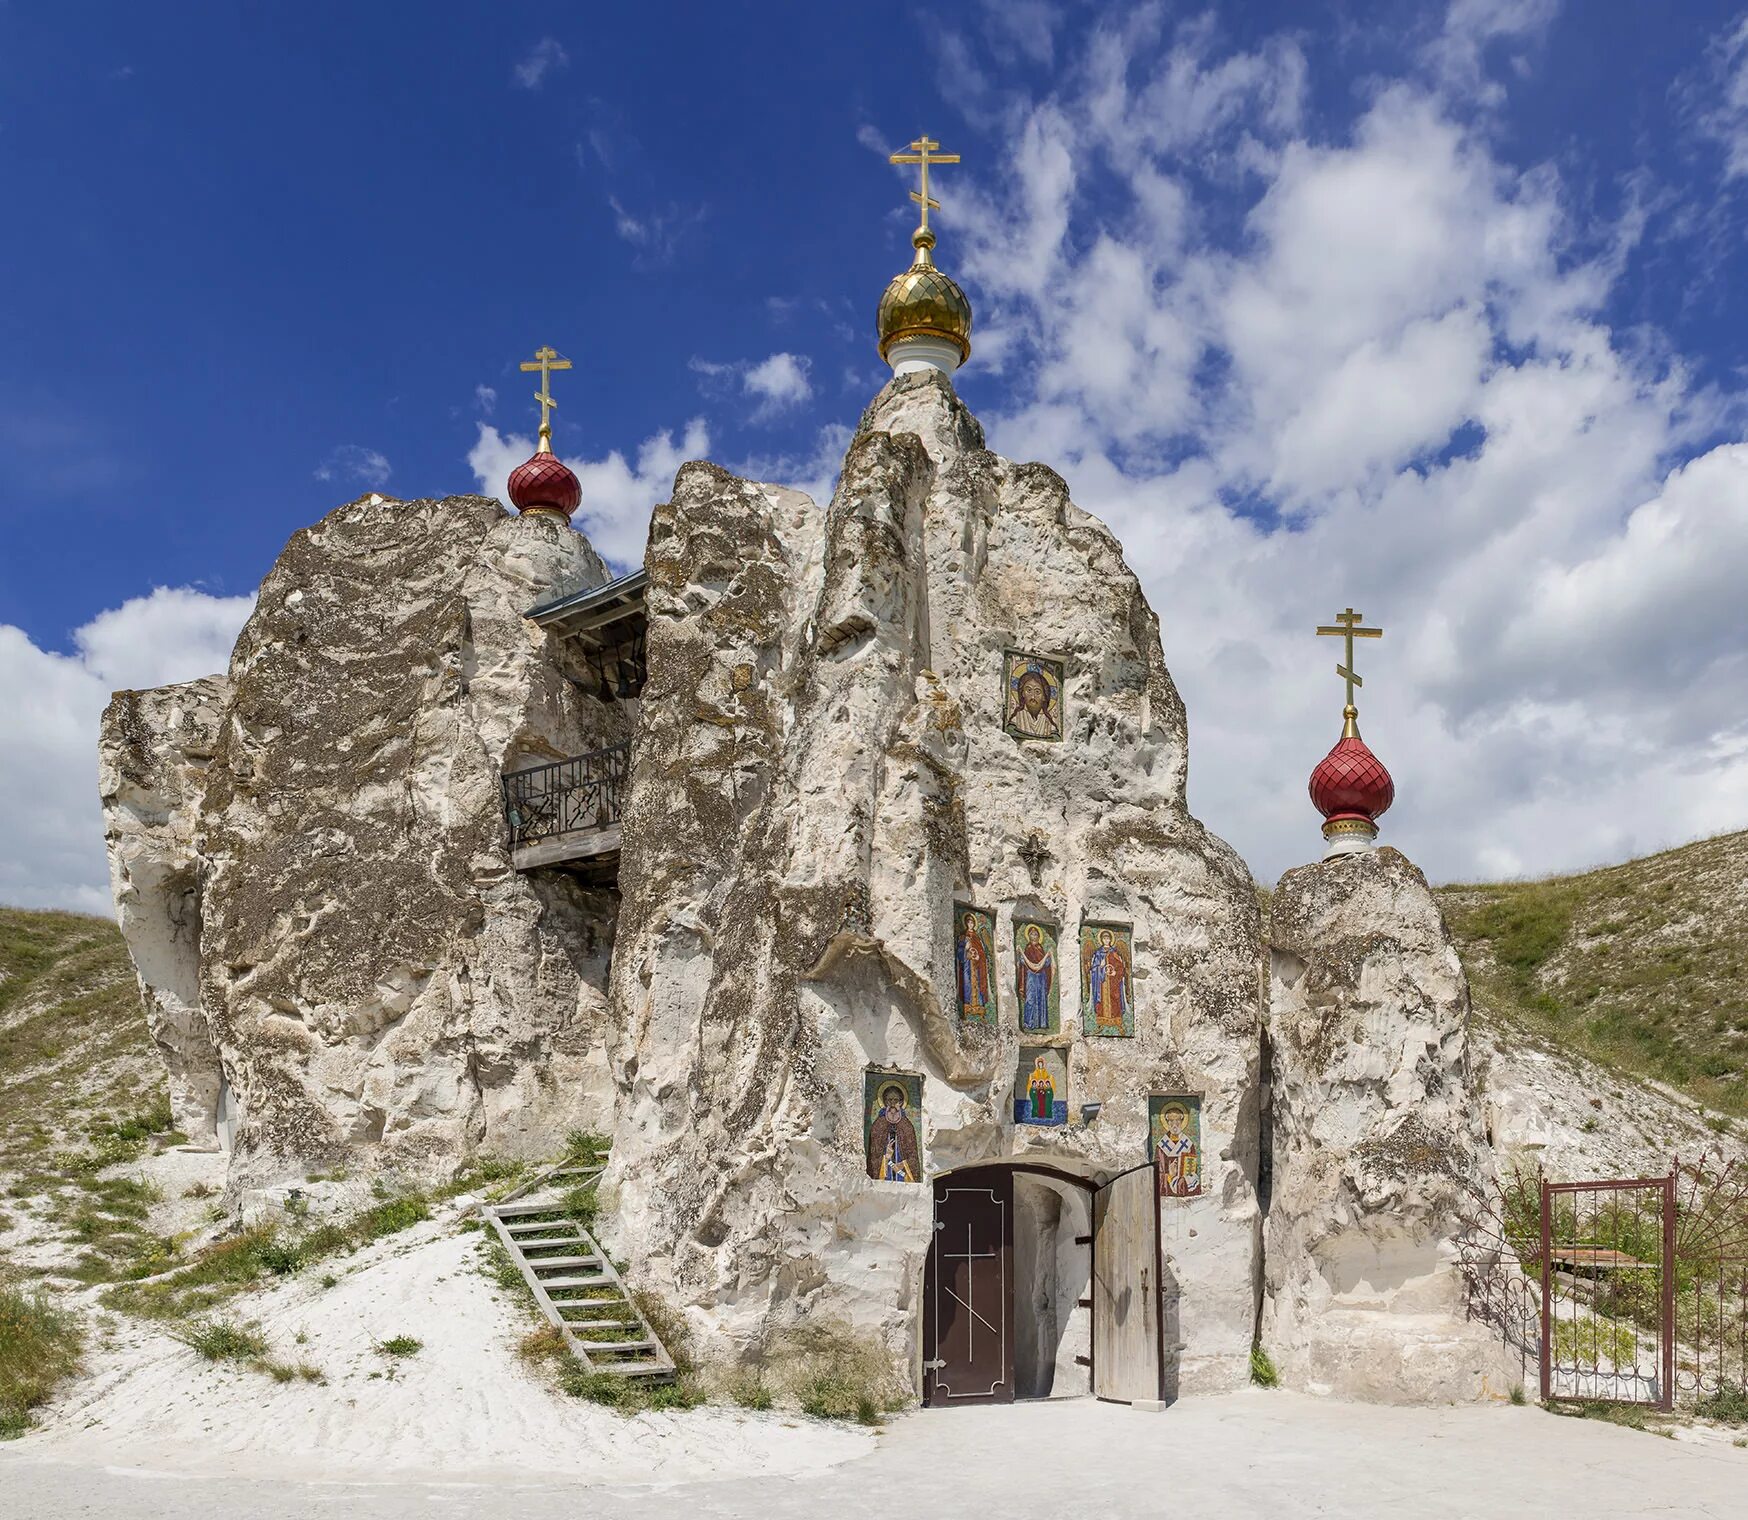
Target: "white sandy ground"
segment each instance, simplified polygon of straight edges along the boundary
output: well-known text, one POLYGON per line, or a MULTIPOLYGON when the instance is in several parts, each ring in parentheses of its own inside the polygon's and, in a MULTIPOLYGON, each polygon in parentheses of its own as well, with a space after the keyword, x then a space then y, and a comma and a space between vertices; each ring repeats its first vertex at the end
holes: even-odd
POLYGON ((792 1416, 714 1409, 627 1418, 552 1390, 514 1354, 517 1342, 533 1325, 478 1268, 480 1233, 457 1233, 449 1213, 350 1256, 314 1264, 286 1282, 234 1299, 222 1313, 260 1325, 278 1360, 320 1367, 327 1383, 277 1383, 258 1370, 205 1362, 175 1339, 132 1321, 107 1316, 108 1340, 92 1357, 92 1374, 41 1416, 44 1428, 8 1445, 5 1456, 78 1468, 94 1464, 195 1476, 335 1482, 463 1475, 474 1481, 548 1479, 590 1483, 670 1484, 707 1478, 797 1475, 868 1452, 874 1439, 867 1431, 792 1416), (380 1343, 402 1334, 424 1342, 417 1355, 395 1358, 379 1350, 380 1343), (328 1271, 340 1278, 331 1289, 320 1286, 328 1271))
MULTIPOLYGON (((558 1480, 479 1480, 409 1473, 369 1481, 191 1476, 168 1467, 108 1464, 91 1448, 75 1460, 52 1460, 40 1441, 0 1447, 0 1520, 210 1520, 214 1516, 285 1520, 332 1516, 353 1520, 732 1520, 817 1520, 897 1514, 940 1520, 993 1520, 1020 1514, 1123 1520, 1216 1516, 1221 1520, 1291 1520, 1325 1516, 1361 1520, 1546 1520, 1550 1517, 1688 1517, 1692 1520, 1742 1520, 1748 1513, 1748 1453, 1719 1442, 1677 1442, 1601 1423, 1551 1416, 1533 1407, 1379 1408, 1250 1389, 1238 1394, 1184 1400, 1160 1415, 1082 1400, 909 1414, 855 1459, 786 1475, 732 1476, 733 1442, 722 1443, 720 1479, 658 1488, 624 1480, 600 1487, 558 1480)), ((642 1447, 647 1459, 668 1440, 697 1449, 704 1431, 725 1432, 719 1417, 695 1414, 676 1418, 642 1447)), ((752 1426, 804 1444, 821 1432, 809 1422, 792 1431, 758 1422, 752 1426)))
POLYGON ((1382 1409, 1261 1390, 1182 1401, 1160 1415, 1082 1400, 905 1415, 880 1435, 799 1417, 709 1409, 628 1419, 551 1391, 515 1357, 521 1310, 476 1270, 478 1234, 457 1234, 452 1214, 233 1302, 230 1312, 259 1323, 282 1359, 321 1366, 328 1384, 277 1384, 258 1372, 209 1365, 170 1337, 117 1319, 79 1387, 46 1414, 47 1427, 0 1447, 0 1520, 208 1520, 215 1514, 270 1520, 332 1515, 354 1520, 573 1520, 831 1517, 904 1510, 943 1520, 990 1520, 1003 1513, 1091 1514, 1105 1520, 1212 1513, 1226 1520, 1318 1515, 1387 1520, 1570 1515, 1748 1518, 1748 1453, 1715 1430, 1682 1430, 1677 1441, 1512 1406, 1382 1409), (417 1356, 395 1360, 378 1343, 404 1333, 425 1342, 417 1356))

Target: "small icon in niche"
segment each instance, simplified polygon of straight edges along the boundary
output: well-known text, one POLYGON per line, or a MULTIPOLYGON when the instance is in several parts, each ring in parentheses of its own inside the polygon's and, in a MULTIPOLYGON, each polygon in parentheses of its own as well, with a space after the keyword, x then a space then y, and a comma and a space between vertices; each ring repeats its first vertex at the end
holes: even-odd
POLYGON ((868 1175, 875 1180, 906 1183, 919 1183, 923 1177, 916 1123, 921 1117, 921 1076, 916 1074, 870 1071, 865 1073, 865 1145, 868 1175))
POLYGON ((1016 738, 1058 741, 1063 738, 1063 714, 1062 695, 1064 668, 1063 661, 1010 650, 1005 653, 1003 701, 1004 730, 1016 738))
POLYGON ((1155 1168, 1159 1197, 1193 1197, 1201 1194, 1200 1099, 1198 1095, 1157 1095, 1149 1097, 1149 1154, 1155 1168))
POLYGON ((1020 1049, 1014 1097, 1015 1125, 1058 1126, 1066 1124, 1068 1112, 1068 1074, 1064 1052, 1059 1047, 1022 1045, 1020 1049))

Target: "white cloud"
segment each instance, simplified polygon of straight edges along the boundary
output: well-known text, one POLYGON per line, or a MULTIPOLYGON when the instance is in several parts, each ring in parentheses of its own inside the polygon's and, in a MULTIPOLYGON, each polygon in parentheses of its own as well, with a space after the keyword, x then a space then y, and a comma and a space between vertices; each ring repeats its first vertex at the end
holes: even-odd
POLYGON ((1441 32, 1427 50, 1427 59, 1440 83, 1451 93, 1472 98, 1482 105, 1494 105, 1503 99, 1503 88, 1487 74, 1488 50, 1504 52, 1515 70, 1524 69, 1527 50, 1542 39, 1559 10, 1559 0, 1451 0, 1441 32))
POLYGON ((538 90, 550 74, 568 66, 569 57, 562 45, 554 38, 544 37, 513 67, 515 83, 522 89, 538 90))
POLYGON ((799 405, 811 397, 812 389, 809 377, 810 359, 787 352, 778 352, 746 370, 743 376, 743 386, 749 395, 759 398, 762 410, 772 413, 799 405))
POLYGON ((1712 41, 1705 68, 1681 86, 1681 92, 1702 136, 1716 142, 1723 151, 1725 182, 1748 175, 1748 13, 1712 41))
POLYGON ((1447 14, 1432 85, 1378 81, 1351 129, 1303 136, 1299 54, 1281 41, 1228 52, 1202 20, 1164 35, 1159 11, 1093 28, 1045 98, 1012 101, 1009 159, 983 172, 1008 193, 999 203, 967 185, 956 247, 984 330, 998 332, 1010 400, 985 418, 994 448, 1057 465, 1080 503, 1112 523, 1161 615, 1167 658, 1190 706, 1192 805, 1267 878, 1320 850, 1304 778, 1338 733, 1341 696, 1331 645, 1310 630, 1350 603, 1388 630, 1363 656, 1362 726, 1400 783, 1384 834, 1442 878, 1578 866, 1748 823, 1748 646, 1738 605, 1748 566, 1748 444, 1686 456, 1726 410, 1694 389, 1663 336, 1617 336, 1602 314, 1643 222, 1636 207, 1618 228, 1577 223, 1553 168, 1504 162, 1468 109, 1492 96, 1490 69, 1516 67, 1552 18, 1551 4, 1457 4, 1447 14), (1208 166, 1228 202, 1210 214, 1208 166), (1168 94, 1177 102, 1165 115, 1136 106, 1168 94))
MULTIPOLYGON (((671 430, 662 430, 643 441, 633 464, 616 449, 599 461, 576 457, 563 460, 577 475, 582 487, 582 502, 573 522, 618 572, 628 570, 642 563, 651 508, 670 496, 674 476, 682 463, 709 455, 710 435, 702 417, 688 421, 677 442, 671 430)), ((532 455, 535 441, 519 434, 502 435, 495 427, 482 422, 467 461, 483 492, 508 503, 508 474, 532 455)))
POLYGON ((224 671, 237 633, 253 605, 253 597, 214 597, 186 588, 160 588, 99 615, 73 633, 74 654, 65 655, 41 649, 19 628, 0 624, 0 708, 7 716, 0 739, 0 904, 64 908, 104 914, 111 912, 96 776, 98 721, 113 689, 150 687, 224 671))
POLYGON ((484 383, 476 385, 474 393, 476 405, 479 411, 486 415, 491 415, 495 409, 498 398, 496 389, 484 383))
POLYGON ((648 263, 661 264, 670 261, 682 241, 704 219, 705 209, 701 206, 688 209, 672 203, 657 209, 632 211, 614 194, 606 198, 613 213, 615 234, 637 250, 648 263))
POLYGON ((314 472, 314 479, 325 482, 342 482, 355 481, 375 488, 384 485, 392 474, 391 466, 385 456, 378 451, 353 444, 343 444, 335 447, 314 472))
POLYGON ((734 389, 756 402, 748 420, 757 423, 767 421, 781 413, 792 410, 812 397, 811 361, 808 357, 786 352, 775 352, 762 361, 722 362, 693 357, 687 367, 705 379, 707 392, 721 395, 734 389))

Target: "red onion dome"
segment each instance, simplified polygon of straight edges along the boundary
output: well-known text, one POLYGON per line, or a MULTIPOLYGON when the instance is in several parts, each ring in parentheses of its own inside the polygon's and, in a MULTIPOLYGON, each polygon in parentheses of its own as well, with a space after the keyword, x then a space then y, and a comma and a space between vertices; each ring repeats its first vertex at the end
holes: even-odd
POLYGON ((1355 818, 1373 821, 1386 812, 1394 800, 1394 783, 1387 770, 1356 733, 1342 738, 1315 768, 1310 777, 1309 790, 1311 800, 1326 819, 1355 818))
POLYGON ((522 512, 549 511, 560 513, 568 520, 581 503, 581 485, 577 477, 556 455, 543 450, 515 469, 509 477, 509 494, 514 505, 522 512))

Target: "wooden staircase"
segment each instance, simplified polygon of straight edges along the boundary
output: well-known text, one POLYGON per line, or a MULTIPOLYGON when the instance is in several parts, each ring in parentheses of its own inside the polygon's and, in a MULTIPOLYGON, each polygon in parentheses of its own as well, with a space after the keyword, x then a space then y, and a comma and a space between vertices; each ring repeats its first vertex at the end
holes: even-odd
POLYGON ((674 1377, 675 1363, 632 1298, 622 1278, 590 1232, 563 1212, 562 1199, 548 1194, 548 1187, 574 1188, 598 1179, 603 1166, 566 1162, 535 1179, 519 1197, 483 1207, 483 1214, 522 1273, 547 1320, 558 1329, 571 1353, 591 1372, 631 1378, 666 1380, 674 1377))

